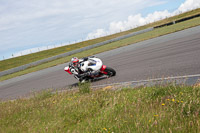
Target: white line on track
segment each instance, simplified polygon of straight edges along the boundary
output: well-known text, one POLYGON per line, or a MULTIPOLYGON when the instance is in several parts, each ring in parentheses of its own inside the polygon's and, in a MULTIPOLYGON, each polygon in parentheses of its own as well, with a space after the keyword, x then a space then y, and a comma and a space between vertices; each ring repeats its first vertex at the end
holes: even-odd
POLYGON ((94 88, 106 86, 115 85, 123 84, 134 83, 148 82, 155 81, 167 80, 174 79, 183 79, 195 77, 200 77, 200 74, 197 74, 193 75, 189 75, 181 76, 169 77, 161 78, 151 79, 145 80, 133 81, 121 82, 109 84, 98 85, 96 86, 91 86, 94 88))

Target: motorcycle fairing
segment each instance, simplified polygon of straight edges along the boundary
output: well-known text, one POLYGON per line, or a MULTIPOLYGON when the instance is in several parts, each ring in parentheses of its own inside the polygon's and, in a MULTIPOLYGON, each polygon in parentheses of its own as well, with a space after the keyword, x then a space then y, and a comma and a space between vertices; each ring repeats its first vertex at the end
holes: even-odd
POLYGON ((63 69, 71 75, 73 74, 71 73, 69 67, 68 66, 63 69))
POLYGON ((101 70, 100 68, 101 73, 107 74, 107 72, 105 72, 106 66, 107 65, 102 65, 101 70))

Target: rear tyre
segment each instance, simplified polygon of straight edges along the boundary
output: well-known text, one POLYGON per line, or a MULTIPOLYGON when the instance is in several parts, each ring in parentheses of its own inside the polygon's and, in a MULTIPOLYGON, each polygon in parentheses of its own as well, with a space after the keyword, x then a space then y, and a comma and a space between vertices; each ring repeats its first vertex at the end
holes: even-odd
POLYGON ((113 68, 107 67, 106 68, 104 71, 108 73, 106 74, 110 77, 117 75, 116 74, 116 72, 113 68))

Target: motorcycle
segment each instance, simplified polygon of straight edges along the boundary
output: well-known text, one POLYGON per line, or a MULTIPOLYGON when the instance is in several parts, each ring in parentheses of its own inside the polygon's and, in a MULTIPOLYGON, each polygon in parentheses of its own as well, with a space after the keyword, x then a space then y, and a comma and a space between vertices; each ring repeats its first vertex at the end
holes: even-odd
POLYGON ((65 71, 67 71, 71 76, 72 74, 72 73, 78 76, 76 77, 75 75, 75 79, 76 78, 81 82, 90 81, 94 81, 102 79, 111 77, 116 75, 116 72, 113 68, 109 67, 105 66, 107 65, 103 65, 102 61, 100 59, 93 57, 88 59, 91 61, 84 61, 80 63, 80 70, 81 70, 83 74, 77 74, 80 73, 77 69, 71 69, 71 70, 70 72, 69 68, 65 69, 65 71), (84 72, 91 72, 94 71, 98 71, 100 72, 96 75, 88 76, 89 75, 84 75, 84 72))

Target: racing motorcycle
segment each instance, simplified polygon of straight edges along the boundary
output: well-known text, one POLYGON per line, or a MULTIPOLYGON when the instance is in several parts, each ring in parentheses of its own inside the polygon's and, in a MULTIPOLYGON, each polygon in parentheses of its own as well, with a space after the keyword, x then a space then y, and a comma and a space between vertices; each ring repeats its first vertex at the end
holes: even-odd
POLYGON ((116 72, 113 68, 109 67, 105 66, 107 65, 103 65, 102 61, 98 58, 94 57, 90 57, 88 60, 84 61, 83 60, 80 64, 80 69, 82 74, 80 74, 80 71, 76 68, 69 70, 69 68, 65 68, 65 72, 66 70, 71 76, 72 74, 72 73, 76 75, 75 78, 76 78, 81 82, 89 81, 93 81, 102 79, 111 77, 116 75, 116 72), (93 71, 98 71, 100 72, 96 75, 88 76, 89 75, 85 75, 83 74, 87 72, 91 72, 93 71))

